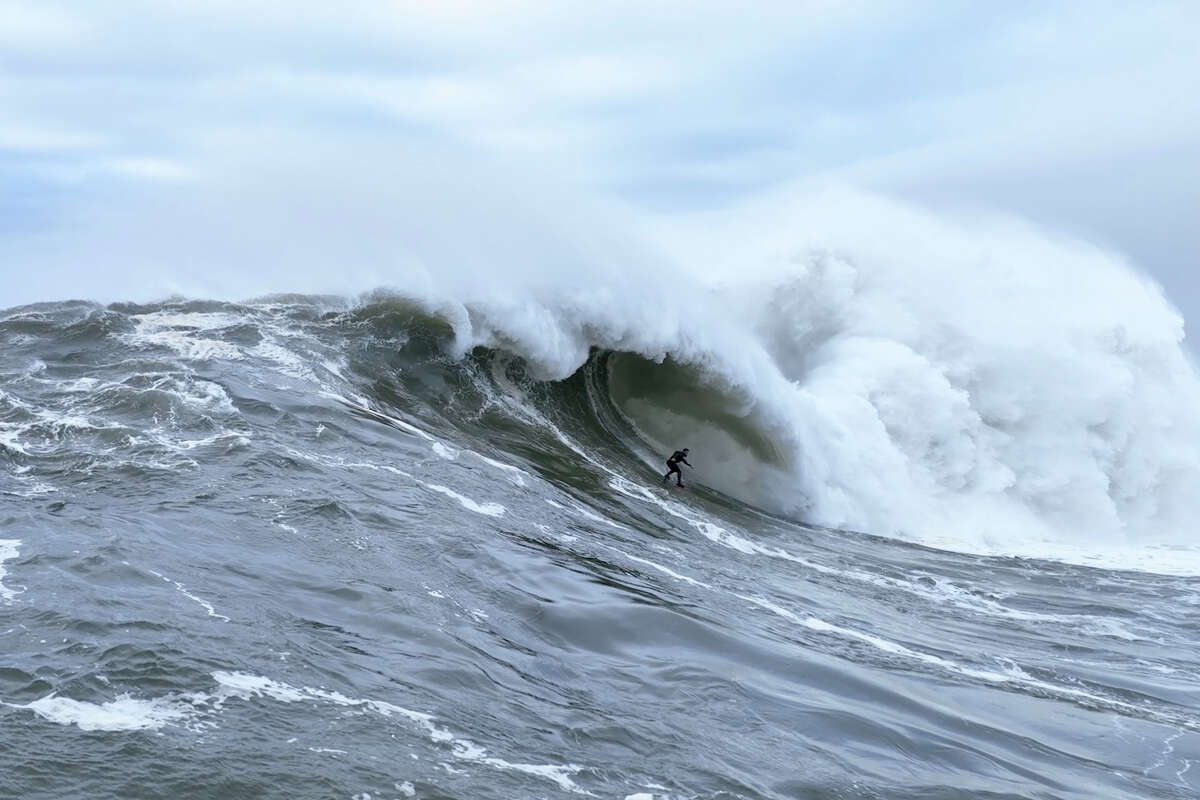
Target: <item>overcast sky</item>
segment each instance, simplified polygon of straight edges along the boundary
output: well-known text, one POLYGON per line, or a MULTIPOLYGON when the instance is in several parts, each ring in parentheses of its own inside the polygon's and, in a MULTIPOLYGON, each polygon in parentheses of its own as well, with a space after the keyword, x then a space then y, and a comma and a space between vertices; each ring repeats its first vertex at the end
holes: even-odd
MULTIPOLYGON (((292 163, 317 170, 332 150, 367 171, 389 157, 388 142, 425 142, 561 175, 599 195, 615 195, 647 219, 699 209, 732 208, 749 196, 798 179, 833 179, 953 213, 982 209, 1014 213, 1123 252, 1162 283, 1190 321, 1200 319, 1200 40, 1200 2, 1089 2, 816 0, 562 3, 549 0, 412 2, 176 0, 0 1, 0 242, 61 241, 82 220, 128 201, 170 197, 179 186, 228 174, 229 165, 289 149, 292 163)), ((9 288, 0 305, 36 300, 11 247, 1 268, 9 288)))

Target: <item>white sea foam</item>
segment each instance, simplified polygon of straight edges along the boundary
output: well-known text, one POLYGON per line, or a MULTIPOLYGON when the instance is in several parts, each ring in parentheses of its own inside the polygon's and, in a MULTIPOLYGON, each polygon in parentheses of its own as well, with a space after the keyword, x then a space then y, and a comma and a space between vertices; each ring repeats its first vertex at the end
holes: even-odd
POLYGON ((676 580, 685 582, 695 586, 712 589, 710 585, 685 575, 679 573, 669 568, 647 559, 641 558, 619 550, 616 548, 612 548, 630 560, 650 567, 676 580))
POLYGON ((475 513, 487 516, 498 517, 503 515, 506 511, 504 506, 493 502, 479 503, 467 497, 444 486, 421 482, 426 488, 454 499, 465 508, 475 513))
POLYGON ((472 450, 462 450, 451 447, 441 442, 435 441, 431 445, 431 449, 438 457, 448 461, 454 461, 464 454, 471 456, 494 468, 503 472, 514 485, 524 487, 526 483, 524 471, 519 468, 480 454, 472 450))
POLYGON ((199 605, 206 610, 208 616, 229 622, 230 618, 216 612, 215 608, 207 601, 191 593, 179 582, 173 580, 153 570, 148 571, 165 581, 170 583, 182 594, 186 597, 199 605))
POLYGON ((407 421, 371 408, 369 400, 363 397, 355 395, 345 395, 323 389, 319 393, 323 396, 333 399, 352 409, 377 418, 431 443, 437 442, 436 438, 420 428, 407 421))
MULTIPOLYGON (((26 455, 58 451, 69 436, 106 432, 121 434, 122 444, 117 449, 125 449, 148 443, 179 453, 225 440, 232 446, 244 446, 250 442, 244 433, 225 429, 206 437, 191 440, 180 437, 174 411, 162 420, 155 416, 154 425, 135 434, 123 423, 107 419, 103 408, 87 407, 87 396, 75 401, 83 405, 64 409, 30 407, 33 418, 19 425, 11 426, 0 425, 0 442, 26 455)), ((148 387, 137 388, 119 381, 111 382, 92 378, 67 381, 65 390, 75 394, 95 395, 110 392, 126 395, 163 393, 185 408, 209 417, 238 415, 232 399, 220 384, 193 376, 166 374, 157 377, 148 387)), ((137 465, 171 469, 176 465, 142 457, 137 465)), ((55 491, 52 487, 38 482, 23 494, 28 496, 55 491)), ((190 459, 184 459, 180 464, 191 464, 190 459)), ((55 383, 55 390, 64 388, 55 383)))
POLYGON ((1154 641, 1148 637, 1139 635, 1131 631, 1123 621, 1111 618, 1090 618, 1081 627, 1081 632, 1087 635, 1113 638, 1131 642, 1137 641, 1146 642, 1154 641))
POLYGON ((27 478, 23 476, 18 476, 17 480, 24 482, 27 488, 11 492, 9 494, 22 497, 34 497, 57 492, 57 488, 45 482, 36 480, 31 481, 27 478))
POLYGON ((182 358, 194 361, 220 360, 235 361, 243 359, 244 355, 241 348, 235 344, 219 340, 195 336, 191 330, 175 330, 167 328, 148 328, 136 332, 129 337, 132 342, 141 346, 150 345, 166 347, 174 351, 182 358))
MULTIPOLYGON (((203 336, 207 332, 234 327, 246 322, 242 316, 229 312, 185 312, 166 310, 135 316, 138 328, 124 336, 127 340, 138 346, 150 345, 169 347, 184 359, 200 361, 213 360, 241 361, 251 357, 270 362, 273 369, 291 377, 317 382, 317 378, 309 358, 280 342, 281 331, 269 328, 263 331, 260 341, 252 346, 244 347, 236 343, 203 336)), ((335 375, 340 375, 339 365, 327 359, 321 359, 321 366, 335 375)))
POLYGON ((25 445, 20 440, 21 430, 15 426, 4 424, 0 429, 0 448, 4 448, 25 455, 29 455, 25 445))
POLYGON ((153 388, 173 395, 183 404, 205 413, 217 413, 234 416, 238 412, 230 396, 223 386, 214 381, 202 379, 194 376, 166 376, 154 383, 153 388))
POLYGON ((5 586, 3 580, 7 573, 4 564, 6 561, 14 559, 18 556, 21 540, 0 539, 0 600, 11 601, 15 597, 18 592, 5 586))
POLYGON ((212 674, 220 687, 215 696, 219 701, 232 697, 247 699, 258 697, 266 697, 281 702, 289 703, 302 701, 309 697, 309 693, 286 684, 261 676, 241 672, 217 671, 212 674))
POLYGON ((498 517, 503 516, 507 510, 503 505, 493 502, 480 503, 445 486, 422 481, 406 471, 389 465, 379 465, 367 462, 349 462, 341 458, 300 451, 293 448, 286 448, 287 452, 297 457, 323 465, 349 469, 366 469, 376 471, 387 471, 410 479, 430 490, 453 499, 466 509, 485 516, 498 517))
POLYGON ((526 485, 525 472, 518 467, 496 460, 473 451, 467 451, 474 457, 495 468, 504 472, 515 485, 524 487, 526 485))
POLYGON ((226 431, 196 440, 181 439, 169 444, 172 448, 182 451, 190 450, 211 445, 224 440, 228 440, 228 448, 249 446, 250 438, 243 434, 226 431))
POLYGON ((452 461, 458 457, 459 451, 450 448, 440 442, 433 442, 431 446, 431 450, 442 459, 452 461))
POLYGON ((66 726, 74 725, 85 731, 131 731, 156 729, 186 719, 191 713, 191 707, 175 698, 145 700, 123 695, 104 703, 91 703, 51 695, 24 705, 11 704, 15 708, 25 708, 54 723, 66 726))
POLYGON ((304 380, 316 381, 316 377, 308 362, 298 354, 274 341, 270 337, 266 337, 257 345, 249 351, 253 355, 273 363, 274 367, 284 374, 304 380))
POLYGON ((628 528, 605 517, 589 510, 585 507, 581 505, 575 504, 572 507, 575 512, 586 519, 603 524, 616 529, 628 530, 628 528))
POLYGON ((91 377, 81 377, 79 378, 55 381, 54 386, 55 390, 62 393, 81 394, 91 394, 95 392, 105 384, 97 378, 91 377))
POLYGON ((239 314, 224 312, 192 312, 169 310, 162 310, 137 316, 139 328, 143 333, 150 334, 166 330, 208 331, 234 327, 245 321, 239 314))

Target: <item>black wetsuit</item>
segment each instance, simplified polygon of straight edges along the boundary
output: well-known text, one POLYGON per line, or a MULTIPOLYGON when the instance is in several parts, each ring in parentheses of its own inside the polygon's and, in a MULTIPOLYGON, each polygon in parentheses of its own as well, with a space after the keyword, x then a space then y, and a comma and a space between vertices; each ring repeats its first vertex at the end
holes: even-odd
POLYGON ((668 472, 663 478, 663 482, 666 482, 672 474, 676 475, 677 485, 682 487, 682 474, 678 464, 681 462, 691 467, 692 465, 687 461, 683 451, 676 451, 667 461, 668 472))

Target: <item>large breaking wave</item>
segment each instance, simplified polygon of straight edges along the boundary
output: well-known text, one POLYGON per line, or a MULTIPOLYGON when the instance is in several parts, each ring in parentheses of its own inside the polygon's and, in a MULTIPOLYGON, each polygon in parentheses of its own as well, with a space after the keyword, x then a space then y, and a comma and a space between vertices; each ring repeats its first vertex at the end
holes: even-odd
MULTIPOLYGON (((523 212, 510 219, 503 235, 472 243, 464 229, 430 230, 412 217, 390 235, 399 266, 356 272, 352 266, 272 265, 258 285, 230 253, 203 250, 207 230, 184 242, 196 267, 167 270, 171 280, 148 281, 146 269, 131 269, 137 285, 122 285, 120 268, 109 265, 109 300, 153 296, 167 286, 221 285, 211 274, 228 274, 228 291, 354 292, 384 286, 357 300, 365 309, 399 301, 417 308, 447 332, 446 351, 460 359, 479 347, 516 356, 533 379, 555 382, 579 373, 590 388, 591 405, 569 411, 593 415, 641 461, 657 469, 663 453, 683 445, 693 449, 698 481, 752 505, 824 526, 855 529, 968 551, 1111 561, 1104 552, 1156 554, 1159 561, 1183 558, 1200 504, 1200 381, 1183 348, 1184 323, 1157 286, 1112 254, 1009 222, 954 224, 861 195, 825 192, 800 203, 778 203, 734 226, 700 220, 681 225, 661 248, 622 244, 585 219, 551 224, 523 212)), ((318 220, 291 219, 293 233, 318 220)), ((384 236, 384 231, 363 229, 354 236, 384 236)), ((292 240, 288 257, 304 250, 292 240)))
POLYGON ((1161 548, 1161 559, 1184 558, 1171 548, 1190 546, 1200 468, 1200 383, 1183 347, 1183 322, 1156 285, 1111 254, 1010 223, 962 228, 861 197, 853 210, 837 204, 800 209, 795 240, 822 246, 775 244, 738 254, 693 283, 652 278, 616 286, 594 277, 535 286, 525 295, 453 304, 459 351, 480 345, 513 351, 547 378, 562 379, 583 365, 591 348, 604 350, 604 378, 614 406, 646 445, 644 457, 656 465, 661 453, 686 444, 697 454, 699 480, 746 502, 825 526, 855 529, 977 551, 1106 559, 1107 552, 1161 548))

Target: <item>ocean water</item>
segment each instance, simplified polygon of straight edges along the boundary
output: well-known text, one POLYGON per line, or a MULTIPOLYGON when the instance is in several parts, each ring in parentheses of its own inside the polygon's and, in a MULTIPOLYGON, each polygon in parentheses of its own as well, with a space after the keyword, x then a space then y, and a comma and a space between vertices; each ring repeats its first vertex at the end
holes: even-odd
MULTIPOLYGON (((511 299, 452 307, 401 293, 360 297, 274 296, 251 302, 39 303, 0 311, 0 797, 29 798, 672 798, 1192 798, 1200 796, 1200 581, 1194 540, 1196 379, 1179 347, 1179 323, 1150 289, 1141 314, 1035 314, 1038 330, 995 312, 1012 336, 996 339, 978 302, 939 303, 943 316, 903 315, 836 258, 816 257, 762 294, 708 296, 731 313, 685 334, 670 325, 671 309, 623 309, 606 328, 595 309, 621 305, 591 292, 538 305, 511 299), (690 492, 662 486, 663 456, 691 447, 690 492)), ((1128 310, 1141 283, 1116 269, 1111 288, 1128 310)))

